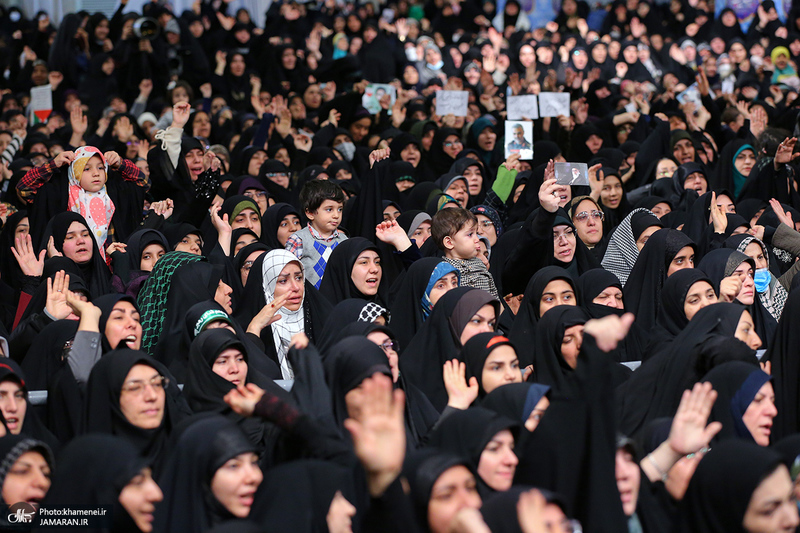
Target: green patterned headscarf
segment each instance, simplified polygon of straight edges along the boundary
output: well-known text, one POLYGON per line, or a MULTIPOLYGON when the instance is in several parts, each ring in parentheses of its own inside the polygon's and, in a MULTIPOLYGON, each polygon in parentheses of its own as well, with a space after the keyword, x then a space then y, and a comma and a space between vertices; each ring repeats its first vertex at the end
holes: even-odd
POLYGON ((198 261, 207 261, 204 257, 184 252, 173 251, 167 253, 159 259, 148 278, 145 282, 138 296, 138 304, 140 309, 143 334, 141 349, 151 355, 162 331, 163 320, 166 314, 166 303, 172 277, 177 268, 198 261))

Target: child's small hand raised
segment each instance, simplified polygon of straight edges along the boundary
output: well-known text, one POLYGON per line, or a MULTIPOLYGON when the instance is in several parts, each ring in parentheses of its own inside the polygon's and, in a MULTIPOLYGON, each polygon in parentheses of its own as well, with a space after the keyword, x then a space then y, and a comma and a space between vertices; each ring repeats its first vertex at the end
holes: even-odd
POLYGON ((64 151, 60 153, 56 157, 54 161, 56 167, 60 167, 71 164, 74 161, 75 155, 73 151, 64 151))
POLYGON ((112 169, 116 170, 120 167, 122 159, 118 153, 114 151, 105 152, 104 156, 108 164, 112 169))

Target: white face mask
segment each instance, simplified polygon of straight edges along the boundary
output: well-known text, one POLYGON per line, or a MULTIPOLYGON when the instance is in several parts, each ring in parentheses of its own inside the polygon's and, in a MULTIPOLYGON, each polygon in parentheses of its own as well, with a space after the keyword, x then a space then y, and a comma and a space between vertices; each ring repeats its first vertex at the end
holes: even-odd
POLYGON ((420 59, 418 59, 416 47, 407 47, 405 50, 406 55, 407 59, 411 62, 416 62, 420 59))
POLYGON ((718 73, 720 77, 721 78, 725 78, 731 74, 733 69, 731 64, 722 64, 718 66, 718 73))
POLYGON ((356 149, 355 145, 351 142, 343 142, 334 147, 344 157, 346 161, 351 162, 355 154, 356 149))

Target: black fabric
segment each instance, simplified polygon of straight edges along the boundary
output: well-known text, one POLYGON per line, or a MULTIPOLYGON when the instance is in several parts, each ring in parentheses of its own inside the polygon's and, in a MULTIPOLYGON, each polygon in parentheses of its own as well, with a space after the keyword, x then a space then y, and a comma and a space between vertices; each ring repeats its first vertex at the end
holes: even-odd
POLYGON ((340 340, 343 339, 342 332, 349 325, 362 320, 360 316, 363 309, 371 303, 361 298, 350 298, 339 302, 335 305, 328 316, 323 329, 317 340, 317 345, 324 358, 326 357, 330 348, 340 340))
POLYGON ((661 229, 652 234, 640 253, 625 285, 625 291, 626 308, 635 315, 636 321, 642 329, 649 330, 655 325, 658 312, 661 291, 671 262, 679 251, 684 247, 688 246, 696 250, 695 244, 684 234, 676 230, 668 229, 661 229))
MULTIPOLYGON (((405 392, 405 399, 406 405, 404 422, 406 427, 407 449, 413 449, 422 444, 428 432, 434 425, 439 418, 439 413, 433 406, 423 392, 413 385, 398 371, 398 376, 394 386, 401 389, 405 392)), ((361 336, 365 337, 374 332, 381 332, 387 335, 390 339, 396 337, 395 333, 389 328, 376 323, 356 322, 350 324, 343 329, 338 337, 339 341, 351 336, 361 336)))
POLYGON ((590 335, 585 335, 579 356, 577 368, 568 377, 571 392, 568 396, 557 390, 549 393, 551 404, 535 431, 527 436, 518 450, 520 460, 515 477, 515 484, 525 484, 551 490, 561 495, 566 514, 580 521, 586 529, 600 533, 626 531, 626 523, 615 481, 615 458, 617 428, 613 411, 613 364, 605 353, 599 350, 590 335))
POLYGON ((115 306, 119 301, 123 300, 133 305, 134 309, 138 312, 138 306, 136 302, 132 297, 120 294, 109 294, 95 299, 91 302, 102 312, 98 323, 102 341, 103 353, 108 352, 118 347, 122 348, 128 346, 111 346, 105 335, 105 330, 109 317, 115 306))
MULTIPOLYGON (((737 267, 745 262, 749 263, 754 274, 756 269, 755 261, 741 252, 728 248, 723 248, 709 252, 700 263, 699 267, 711 280, 716 292, 719 293, 720 283, 726 277, 731 276, 737 267)), ((761 340, 763 349, 767 349, 777 328, 777 321, 763 305, 754 288, 754 303, 746 306, 753 319, 756 331, 761 340)))
POLYGON ((190 307, 200 302, 213 299, 222 276, 222 268, 203 261, 192 263, 179 267, 173 275, 165 305, 167 309, 160 335, 154 350, 154 357, 165 364, 181 383, 185 382, 188 359, 188 353, 178 351, 184 328, 185 316, 190 307))
POLYGON ((743 522, 752 495, 761 482, 781 465, 781 457, 774 451, 760 447, 753 443, 732 440, 715 445, 704 457, 695 470, 680 506, 676 530, 689 533, 746 533, 743 522))
POLYGON ((616 311, 623 311, 601 304, 596 304, 592 302, 598 295, 610 287, 615 287, 622 290, 622 285, 616 275, 604 269, 600 268, 590 270, 581 275, 578 279, 577 284, 577 300, 580 306, 584 308, 592 318, 601 318, 610 314, 621 314, 616 311))
MULTIPOLYGON (((57 215, 50 220, 48 227, 52 228, 51 232, 56 250, 63 254, 63 247, 66 234, 72 222, 78 222, 84 225, 89 232, 93 250, 91 260, 85 264, 78 264, 79 269, 92 297, 96 297, 111 292, 111 273, 101 255, 96 241, 92 235, 85 220, 80 214, 69 212, 64 212, 57 215)), ((46 247, 46 241, 41 247, 46 247)))
MULTIPOLYGON (((52 433, 44 425, 34 409, 32 404, 28 401, 28 394, 30 389, 25 379, 25 376, 16 361, 8 358, 3 358, 0 362, 0 383, 7 381, 16 382, 21 388, 25 395, 26 410, 24 419, 17 421, 20 434, 25 435, 45 443, 53 450, 58 450, 58 442, 52 433)), ((4 426, 8 422, 3 419, 4 426)))
POLYGON ((447 400, 442 374, 444 362, 458 358, 461 347, 460 336, 469 319, 484 305, 491 304, 495 307, 496 316, 499 315, 499 303, 488 292, 466 287, 459 287, 450 291, 441 297, 435 306, 431 315, 411 341, 407 347, 401 347, 400 366, 401 371, 411 384, 415 385, 426 394, 436 409, 440 411, 445 407, 447 400), (453 324, 452 318, 457 315, 464 316, 463 322, 453 324))
POLYGON ((131 443, 154 467, 156 471, 163 460, 170 433, 188 410, 176 383, 166 367, 143 352, 124 348, 107 353, 95 364, 89 377, 84 405, 83 433, 102 433, 116 435, 131 443), (122 393, 122 387, 130 370, 137 364, 149 366, 171 381, 165 391, 165 401, 161 425, 154 429, 143 429, 133 425, 126 418, 120 407, 120 397, 122 393))
POLYGON ((492 410, 501 415, 519 422, 524 425, 534 408, 543 397, 549 395, 550 387, 539 383, 509 383, 498 388, 486 395, 479 406, 492 410))
POLYGON ((23 275, 19 264, 10 250, 15 244, 15 235, 17 227, 25 218, 28 218, 27 211, 21 210, 8 216, 0 231, 0 250, 2 250, 2 254, 0 254, 0 278, 7 284, 12 287, 20 287, 23 280, 23 275))
MULTIPOLYGON (((266 304, 263 279, 263 260, 267 254, 262 254, 253 262, 244 291, 244 297, 242 302, 237 305, 233 316, 242 329, 246 329, 252 320, 263 308, 266 304)), ((304 316, 304 332, 309 339, 311 343, 317 343, 323 330, 331 309, 331 303, 314 287, 306 280, 304 286, 304 298, 303 302, 304 316)), ((264 353, 272 359, 277 366, 279 363, 271 326, 268 326, 261 331, 260 338, 264 345, 264 353)), ((265 371, 264 375, 271 375, 270 371, 265 371)))
POLYGON ((405 459, 403 467, 403 475, 407 481, 410 488, 413 505, 415 512, 417 531, 422 532, 429 532, 428 519, 428 508, 433 487, 438 479, 451 468, 458 466, 464 466, 472 473, 477 481, 477 475, 466 457, 444 452, 435 448, 425 448, 408 455, 405 459))
POLYGON ((661 292, 661 303, 655 325, 649 333, 649 337, 644 354, 646 358, 652 357, 656 351, 663 349, 671 344, 672 340, 686 327, 689 322, 684 309, 687 294, 694 284, 700 281, 706 281, 713 289, 713 284, 701 269, 691 269, 683 269, 676 272, 666 280, 661 292))
POLYGON ((643 428, 648 421, 665 416, 673 416, 677 409, 682 392, 698 381, 713 367, 732 360, 749 360, 756 363, 755 353, 742 342, 732 338, 745 308, 739 304, 717 303, 706 307, 697 312, 684 330, 676 336, 671 346, 644 362, 625 384, 617 389, 619 428, 626 435, 634 435, 643 428))
MULTIPOLYGON (((444 418, 441 422, 429 435, 428 445, 449 453, 465 458, 473 469, 477 471, 481 456, 487 445, 496 434, 504 430, 510 430, 515 437, 518 435, 520 424, 515 420, 506 418, 493 411, 480 407, 471 407, 470 409, 457 411, 444 418)), ((485 495, 492 491, 485 481, 479 478, 479 492, 485 495)))
POLYGON ((776 395, 775 404, 778 410, 778 414, 774 420, 773 433, 773 439, 777 440, 800 431, 800 392, 797 387, 800 382, 800 361, 797 356, 797 348, 800 344, 800 331, 797 327, 800 310, 800 291, 792 291, 787 300, 772 343, 767 352, 765 359, 771 361, 771 372, 776 395))
MULTIPOLYGON (((30 230, 34 246, 46 247, 47 243, 42 237, 48 237, 46 227, 53 223, 54 233, 59 230, 65 233, 72 220, 79 220, 86 225, 81 214, 69 212, 69 190, 68 165, 56 171, 49 181, 38 189, 33 203, 30 207, 30 230)), ((114 205, 114 213, 110 223, 114 230, 115 239, 124 242, 137 229, 142 217, 146 189, 131 181, 124 180, 119 172, 109 168, 106 189, 109 197, 114 205)), ((96 240, 92 234, 92 239, 96 245, 96 240)), ((59 239, 55 239, 57 248, 59 239)))
POLYGON ((364 337, 348 337, 333 345, 325 362, 326 379, 330 390, 334 419, 340 430, 344 432, 344 421, 349 417, 345 400, 345 395, 352 390, 360 386, 363 380, 379 372, 390 377, 391 373, 386 356, 382 349, 374 343, 364 337))
POLYGON ((214 415, 194 419, 176 440, 163 473, 157 480, 164 494, 164 500, 156 507, 154 531, 182 531, 188 533, 203 533, 218 523, 233 517, 212 494, 210 488, 211 481, 216 471, 229 460, 241 454, 255 451, 255 447, 235 423, 221 416, 214 415))
POLYGON ((722 430, 714 437, 714 442, 735 438, 755 443, 753 436, 744 423, 742 417, 760 388, 772 378, 756 365, 738 361, 732 361, 716 367, 703 377, 703 381, 711 383, 718 395, 711 412, 710 420, 722 423, 722 430))
POLYGON ((568 384, 567 376, 573 373, 574 369, 568 365, 561 352, 562 343, 566 329, 573 326, 585 324, 589 317, 581 307, 561 305, 549 309, 541 318, 537 326, 536 342, 533 361, 535 381, 549 386, 561 392, 567 392, 568 384))
POLYGON ((408 344, 421 327, 425 320, 422 308, 422 299, 434 270, 442 262, 441 258, 427 257, 416 261, 411 265, 403 276, 398 279, 391 289, 389 306, 391 310, 393 323, 400 325, 394 329, 402 348, 408 344))
MULTIPOLYGON (((326 518, 336 491, 340 491, 348 501, 359 507, 352 471, 328 461, 312 460, 299 460, 276 466, 267 471, 257 493, 248 519, 260 524, 252 533, 259 533, 266 531, 273 533, 314 533, 327 530, 326 518), (302 506, 298 500, 298 495, 302 495, 302 506)), ((248 533, 242 529, 242 520, 236 520, 236 529, 230 529, 231 533, 248 533)))
POLYGON ((372 250, 380 255, 378 248, 370 241, 362 237, 353 237, 342 242, 331 252, 320 287, 320 293, 328 299, 333 304, 349 298, 361 298, 368 301, 373 301, 385 307, 387 299, 385 294, 387 292, 383 278, 379 284, 378 293, 373 296, 364 295, 356 287, 351 278, 351 272, 358 257, 363 251, 372 250))
POLYGON ((500 346, 510 346, 516 352, 515 346, 504 337, 493 333, 481 333, 474 336, 466 342, 461 351, 459 359, 465 362, 466 366, 466 378, 468 382, 474 376, 479 383, 479 399, 483 399, 487 395, 482 382, 482 376, 486 360, 494 349, 500 346))
POLYGON ((254 383, 271 394, 283 397, 287 396, 272 380, 268 379, 249 366, 250 358, 245 344, 232 332, 224 328, 218 328, 201 332, 192 342, 189 356, 187 377, 183 393, 194 413, 212 412, 223 415, 238 424, 254 444, 261 445, 265 437, 264 423, 259 419, 242 417, 234 412, 222 397, 238 386, 213 371, 214 362, 221 353, 228 349, 240 350, 248 364, 247 376, 240 375, 241 384, 254 383))
POLYGON ((47 279, 54 280, 57 273, 62 270, 70 276, 69 290, 73 292, 81 292, 88 297, 92 296, 82 276, 82 272, 74 261, 65 257, 56 256, 45 260, 44 267, 40 283, 32 295, 20 319, 19 323, 12 333, 12 337, 9 341, 11 345, 11 355, 16 358, 20 357, 24 354, 16 349, 14 338, 17 330, 22 328, 26 319, 34 315, 43 313, 46 306, 47 294, 47 279))
POLYGON ((98 507, 103 506, 110 508, 112 528, 98 528, 78 527, 65 529, 65 531, 108 532, 129 532, 134 533, 140 531, 119 500, 120 493, 149 463, 132 444, 123 438, 110 435, 94 434, 75 438, 60 454, 58 460, 58 467, 54 472, 51 485, 41 505, 55 507, 73 506, 98 507))
POLYGON ((49 388, 56 374, 66 363, 64 348, 65 344, 73 339, 78 328, 78 321, 64 319, 56 321, 46 326, 35 339, 22 362, 21 367, 27 378, 27 383, 31 390, 44 390, 49 388))
POLYGON ((515 318, 514 323, 508 337, 515 345, 521 347, 518 353, 520 357, 520 366, 525 367, 533 363, 533 350, 536 345, 537 325, 541 318, 539 314, 540 304, 543 293, 550 282, 558 279, 563 280, 570 284, 577 293, 574 280, 566 270, 557 266, 548 266, 538 271, 530 280, 525 290, 521 306, 515 318))
POLYGON ((262 225, 261 241, 271 249, 280 249, 284 247, 278 240, 277 232, 284 217, 293 214, 302 220, 299 210, 287 203, 280 202, 269 207, 262 217, 261 221, 262 225))

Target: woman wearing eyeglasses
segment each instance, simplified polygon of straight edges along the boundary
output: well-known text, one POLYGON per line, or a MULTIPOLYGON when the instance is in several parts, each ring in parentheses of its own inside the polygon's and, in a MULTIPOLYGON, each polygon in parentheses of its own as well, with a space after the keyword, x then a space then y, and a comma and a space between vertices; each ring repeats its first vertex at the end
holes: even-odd
POLYGON ((143 457, 152 462, 154 472, 159 472, 172 430, 189 410, 175 382, 166 367, 142 351, 123 348, 106 353, 95 365, 89 377, 84 404, 83 433, 101 433, 117 435, 132 443, 143 457))
POLYGON ((601 259, 605 249, 604 233, 603 228, 604 213, 598 203, 589 196, 580 196, 572 199, 568 206, 568 211, 577 233, 578 237, 588 248, 594 252, 598 259, 601 259))

